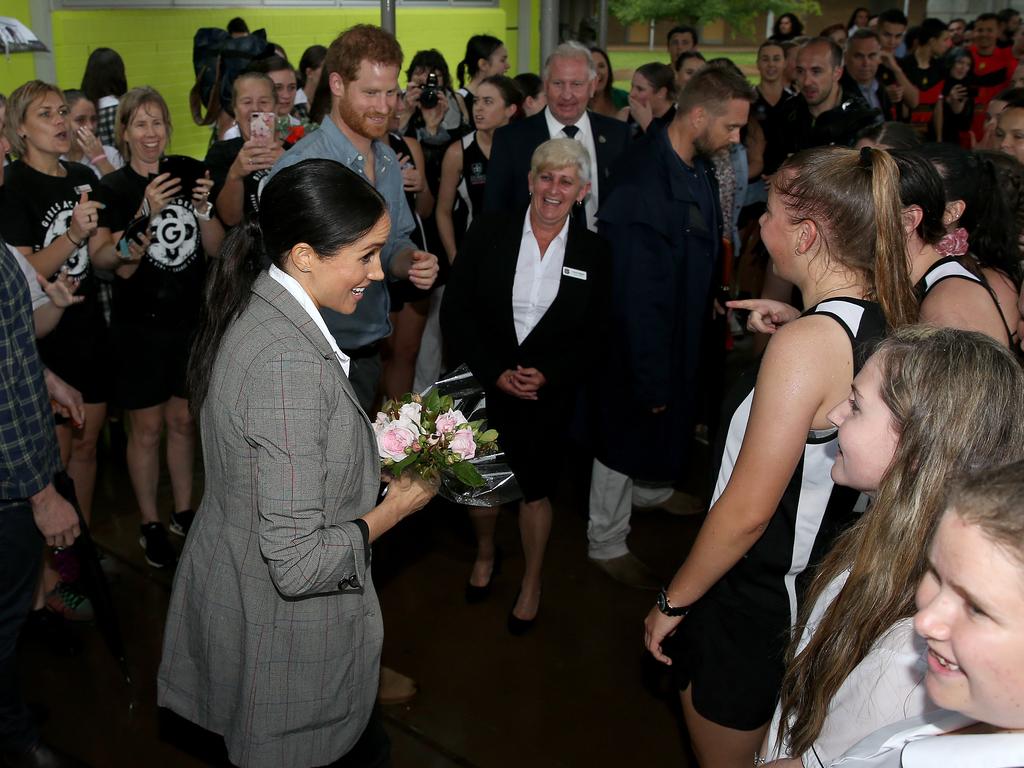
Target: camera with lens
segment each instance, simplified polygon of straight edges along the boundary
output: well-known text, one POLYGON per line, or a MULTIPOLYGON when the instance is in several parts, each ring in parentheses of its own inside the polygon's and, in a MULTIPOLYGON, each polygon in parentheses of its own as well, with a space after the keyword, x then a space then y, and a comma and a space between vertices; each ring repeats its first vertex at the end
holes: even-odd
POLYGON ((423 107, 429 109, 436 107, 439 101, 440 91, 440 86, 437 74, 432 72, 427 77, 426 83, 422 87, 419 103, 423 107))

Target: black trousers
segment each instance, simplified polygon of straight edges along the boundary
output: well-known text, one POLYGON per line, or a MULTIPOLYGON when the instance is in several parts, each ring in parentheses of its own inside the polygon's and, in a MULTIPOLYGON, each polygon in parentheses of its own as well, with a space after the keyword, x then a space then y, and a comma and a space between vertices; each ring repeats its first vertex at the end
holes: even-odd
POLYGON ((0 503, 0 749, 5 752, 24 752, 36 744, 39 737, 32 717, 21 695, 17 659, 18 637, 30 611, 39 570, 43 537, 36 526, 29 502, 21 502, 14 504, 0 503))

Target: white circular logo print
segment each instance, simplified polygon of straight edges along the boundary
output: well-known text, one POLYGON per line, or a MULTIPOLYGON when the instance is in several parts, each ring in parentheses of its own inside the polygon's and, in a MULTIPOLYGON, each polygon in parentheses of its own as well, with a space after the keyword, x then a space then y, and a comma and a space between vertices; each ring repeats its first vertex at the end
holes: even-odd
MULTIPOLYGON (((64 203, 71 207, 59 209, 55 206, 48 210, 43 223, 46 228, 46 233, 44 239, 44 248, 65 235, 70 226, 75 202, 64 203)), ((81 247, 73 251, 62 267, 66 269, 70 277, 81 278, 89 271, 89 260, 87 243, 83 243, 81 247)))
POLYGON ((168 271, 177 272, 186 268, 195 258, 198 252, 199 236, 199 226, 191 207, 178 199, 168 204, 154 219, 151 225, 152 242, 148 250, 148 256, 157 266, 168 271))

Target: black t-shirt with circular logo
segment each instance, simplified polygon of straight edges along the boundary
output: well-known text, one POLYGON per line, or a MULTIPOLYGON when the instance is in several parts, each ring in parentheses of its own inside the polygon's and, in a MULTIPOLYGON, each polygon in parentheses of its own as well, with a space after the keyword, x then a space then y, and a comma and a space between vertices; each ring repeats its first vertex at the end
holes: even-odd
MULTIPOLYGON (((91 199, 98 199, 98 182, 95 175, 86 165, 60 160, 66 172, 65 176, 51 176, 37 171, 20 160, 15 160, 4 171, 4 203, 0 208, 0 233, 8 244, 37 252, 63 237, 69 228, 73 212, 84 190, 91 199)), ((98 292, 98 284, 91 266, 87 243, 73 251, 62 267, 71 276, 81 281, 76 295, 83 297, 84 301, 66 308, 57 327, 39 342, 40 353, 45 364, 78 389, 83 389, 88 372, 82 369, 96 364, 100 353, 106 344, 106 329, 98 292)), ((56 274, 45 276, 51 280, 56 274)))
MULTIPOLYGON (((188 334, 195 328, 201 303, 206 267, 199 224, 191 199, 192 180, 182 180, 181 192, 150 220, 151 242, 136 271, 128 278, 115 277, 111 321, 112 325, 154 325, 188 334)), ((114 233, 122 232, 138 213, 151 177, 142 176, 128 165, 102 178, 99 197, 106 205, 100 216, 100 225, 108 228, 114 233)))

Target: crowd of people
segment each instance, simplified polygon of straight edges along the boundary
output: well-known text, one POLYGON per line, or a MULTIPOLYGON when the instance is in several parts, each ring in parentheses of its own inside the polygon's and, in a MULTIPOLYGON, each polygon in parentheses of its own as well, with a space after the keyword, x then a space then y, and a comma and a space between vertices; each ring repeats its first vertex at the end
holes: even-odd
MULTIPOLYGON (((27 617, 92 618, 69 546, 91 520, 99 438, 108 422, 126 431, 126 466, 139 511, 139 544, 152 568, 177 567, 158 682, 160 705, 223 738, 232 765, 387 765, 388 744, 377 713, 382 625, 370 567, 371 542, 431 501, 437 487, 418 477, 382 478, 372 418, 381 400, 428 388, 444 372, 466 363, 486 394, 487 412, 522 494, 517 516, 525 564, 507 630, 521 636, 537 623, 555 495, 570 440, 590 457, 588 559, 616 582, 658 594, 643 624, 645 648, 672 671, 694 755, 701 766, 922 765, 963 753, 996 767, 1024 762, 1024 454, 1021 270, 1024 178, 1024 30, 1015 11, 910 26, 901 10, 864 10, 810 38, 796 15, 783 14, 757 52, 757 87, 727 58, 706 58, 694 27, 673 27, 666 40, 670 60, 637 67, 628 93, 618 88, 609 52, 564 41, 537 72, 510 76, 507 47, 492 35, 473 35, 454 73, 437 49, 406 56, 393 34, 361 24, 292 60, 270 41, 233 78, 204 159, 168 154, 172 111, 156 89, 132 87, 115 50, 93 51, 78 90, 30 80, 3 100, 1 203, 0 555, 7 567, 0 597, 0 744, 10 765, 73 765, 41 742, 18 692, 14 644, 27 617), (627 547, 633 508, 705 516, 694 544, 666 585, 627 547), (681 491, 696 441, 715 446, 709 495, 681 491), (745 327, 754 334, 757 363, 727 387, 725 356, 745 327), (162 512, 157 490, 164 444, 174 506, 162 512), (192 470, 200 437, 206 477, 197 508, 192 470), (185 538, 180 559, 168 533, 185 538)), ((468 509, 478 548, 466 585, 466 602, 486 601, 501 563, 495 506, 468 509)), ((249 27, 235 18, 227 34, 249 39, 249 27)))

